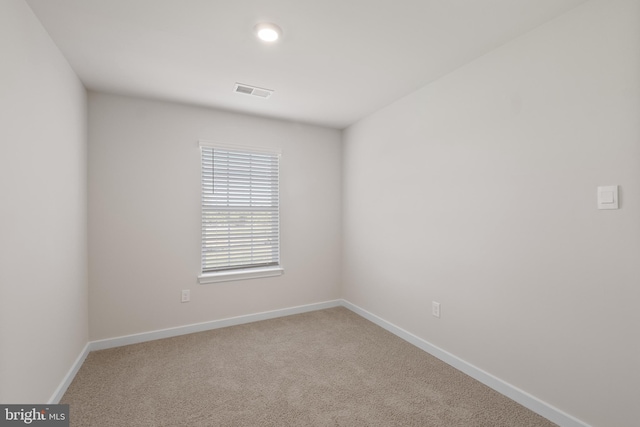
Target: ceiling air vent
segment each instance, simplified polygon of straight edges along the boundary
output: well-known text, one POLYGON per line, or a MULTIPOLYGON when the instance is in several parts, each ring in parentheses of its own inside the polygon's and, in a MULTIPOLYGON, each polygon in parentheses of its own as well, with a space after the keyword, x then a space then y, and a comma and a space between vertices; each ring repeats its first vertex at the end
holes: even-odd
POLYGON ((234 92, 249 95, 267 99, 275 91, 267 89, 255 87, 240 83, 236 83, 234 87, 234 92))

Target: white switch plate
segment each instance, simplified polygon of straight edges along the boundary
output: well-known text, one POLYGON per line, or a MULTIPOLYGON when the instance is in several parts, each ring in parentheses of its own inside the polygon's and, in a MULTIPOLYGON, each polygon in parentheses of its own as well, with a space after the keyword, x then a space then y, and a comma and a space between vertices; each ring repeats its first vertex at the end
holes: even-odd
POLYGON ((598 209, 619 209, 618 198, 618 186, 616 185, 614 186, 599 186, 597 189, 597 199, 598 209))
POLYGON ((435 301, 432 301, 432 315, 437 318, 440 318, 440 303, 435 301))

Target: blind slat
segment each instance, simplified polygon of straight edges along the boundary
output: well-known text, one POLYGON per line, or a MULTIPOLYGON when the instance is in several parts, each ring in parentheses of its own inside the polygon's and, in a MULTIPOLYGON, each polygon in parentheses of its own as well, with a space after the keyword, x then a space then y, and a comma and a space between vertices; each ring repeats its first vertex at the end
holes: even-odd
POLYGON ((206 272, 271 265, 279 265, 279 155, 208 147, 201 147, 202 157, 202 271, 206 272))

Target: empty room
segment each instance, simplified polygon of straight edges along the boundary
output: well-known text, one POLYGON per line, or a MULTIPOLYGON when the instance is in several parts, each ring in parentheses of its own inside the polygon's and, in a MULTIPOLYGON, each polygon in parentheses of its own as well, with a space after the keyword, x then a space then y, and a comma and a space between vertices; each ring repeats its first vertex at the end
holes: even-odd
POLYGON ((143 426, 252 426, 635 427, 640 421, 640 0, 0 0, 0 425, 143 426))

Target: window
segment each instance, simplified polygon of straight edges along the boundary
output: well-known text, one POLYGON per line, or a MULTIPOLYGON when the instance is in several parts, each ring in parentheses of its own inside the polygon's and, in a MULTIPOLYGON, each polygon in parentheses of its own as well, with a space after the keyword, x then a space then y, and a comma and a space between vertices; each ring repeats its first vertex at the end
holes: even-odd
POLYGON ((199 279, 201 283, 244 279, 258 277, 266 277, 283 274, 280 264, 279 201, 279 171, 280 153, 255 149, 248 149, 209 144, 201 141, 202 169, 202 271, 199 279))

